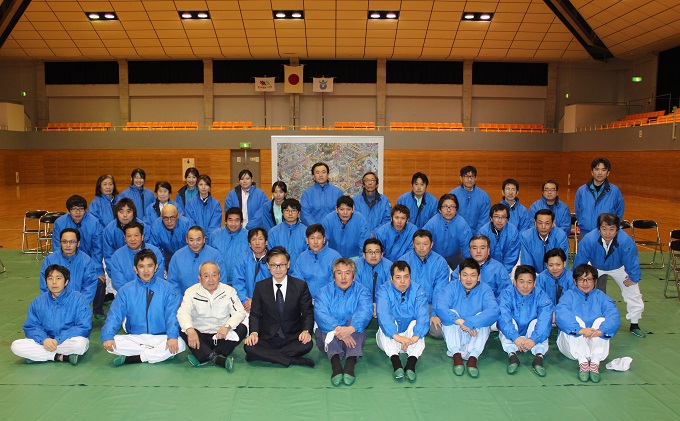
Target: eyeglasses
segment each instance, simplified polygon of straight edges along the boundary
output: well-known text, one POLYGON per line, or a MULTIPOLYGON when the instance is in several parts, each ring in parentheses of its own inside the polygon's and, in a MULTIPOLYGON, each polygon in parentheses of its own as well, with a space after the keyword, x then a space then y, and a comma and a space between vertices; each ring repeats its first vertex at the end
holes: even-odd
POLYGON ((74 245, 78 243, 78 241, 76 240, 61 240, 60 243, 64 245, 74 245))
POLYGON ((470 174, 466 174, 461 177, 471 179, 476 178, 476 175, 470 174))
POLYGON ((270 269, 274 269, 278 270, 283 269, 287 267, 288 263, 281 263, 279 264, 268 264, 268 266, 270 269))
POLYGON ((285 213, 293 213, 300 212, 297 209, 291 208, 287 208, 282 211, 285 213))
POLYGON ((505 215, 493 215, 492 218, 494 219, 503 220, 509 218, 505 215))
POLYGON ((442 207, 440 208, 448 210, 453 210, 457 209, 457 207, 453 205, 442 205, 442 207))
POLYGON ((166 216, 162 217, 162 220, 168 222, 166 221, 171 221, 177 219, 178 216, 176 215, 174 216, 166 216))
POLYGON ((546 192, 555 192, 558 190, 554 188, 544 188, 543 191, 546 192))
POLYGON ((73 207, 69 210, 72 212, 81 213, 85 212, 85 208, 81 207, 73 207))
POLYGON ((585 284, 594 283, 595 281, 595 279, 591 277, 587 277, 589 278, 580 278, 576 281, 581 284, 585 284))
POLYGON ((370 255, 378 255, 382 253, 382 251, 380 250, 371 250, 367 251, 364 251, 365 254, 370 255))

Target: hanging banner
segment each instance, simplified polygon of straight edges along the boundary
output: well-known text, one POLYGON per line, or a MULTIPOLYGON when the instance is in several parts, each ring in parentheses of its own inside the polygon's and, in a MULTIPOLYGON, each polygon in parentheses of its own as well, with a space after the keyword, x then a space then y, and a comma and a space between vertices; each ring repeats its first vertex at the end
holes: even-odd
POLYGON ((333 92, 333 78, 313 78, 313 92, 333 92))
POLYGON ((284 93, 303 93, 303 65, 295 66, 290 66, 284 65, 284 70, 285 74, 284 81, 285 81, 284 88, 284 93))
POLYGON ((275 77, 255 77, 255 92, 275 92, 275 77))

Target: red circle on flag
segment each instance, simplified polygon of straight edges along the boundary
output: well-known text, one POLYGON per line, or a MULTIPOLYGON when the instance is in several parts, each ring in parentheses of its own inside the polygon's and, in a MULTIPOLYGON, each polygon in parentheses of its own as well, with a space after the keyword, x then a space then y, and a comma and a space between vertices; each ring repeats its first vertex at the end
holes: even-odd
POLYGON ((299 76, 296 74, 290 74, 288 78, 288 80, 289 84, 293 85, 297 85, 299 82, 299 76))

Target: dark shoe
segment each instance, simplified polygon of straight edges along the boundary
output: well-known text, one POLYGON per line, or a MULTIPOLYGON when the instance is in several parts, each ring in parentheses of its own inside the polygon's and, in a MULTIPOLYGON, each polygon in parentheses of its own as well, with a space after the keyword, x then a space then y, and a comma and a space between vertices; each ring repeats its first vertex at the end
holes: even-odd
POLYGON ((74 366, 78 364, 78 360, 79 356, 78 354, 71 354, 69 355, 68 356, 68 360, 70 364, 74 366))
POLYGON ((639 328, 632 328, 630 331, 631 334, 640 338, 646 338, 646 336, 647 336, 645 332, 639 328))
POLYGON ((343 382, 345 385, 350 386, 355 383, 356 377, 354 376, 346 373, 344 374, 343 375, 343 382))
POLYGON ((507 368, 507 373, 511 375, 515 374, 520 366, 520 362, 516 354, 514 353, 510 353, 509 356, 509 362, 507 368))
POLYGON ((400 381, 404 379, 405 373, 403 368, 399 368, 393 372, 393 378, 398 381, 400 381))
POLYGON ((234 359, 232 356, 228 356, 225 363, 225 368, 229 373, 233 372, 234 368, 234 359))
POLYGON ((312 359, 304 357, 296 357, 298 358, 293 358, 290 365, 306 366, 311 368, 315 368, 315 363, 312 359))
POLYGON ((591 362, 589 367, 590 369, 590 377, 589 375, 590 380, 594 383, 599 383, 601 379, 601 377, 599 371, 599 363, 593 363, 591 362))
POLYGON ((416 381, 417 376, 415 371, 409 369, 405 371, 406 379, 410 382, 412 383, 416 381))
POLYGON ((125 364, 126 357, 122 355, 117 357, 113 360, 113 366, 117 367, 122 365, 125 364))

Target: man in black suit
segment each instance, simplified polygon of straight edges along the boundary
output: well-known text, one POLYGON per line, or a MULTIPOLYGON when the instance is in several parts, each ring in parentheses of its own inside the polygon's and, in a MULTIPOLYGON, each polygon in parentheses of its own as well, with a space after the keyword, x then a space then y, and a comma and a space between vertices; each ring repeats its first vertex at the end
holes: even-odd
POLYGON ((296 365, 315 367, 314 360, 302 356, 311 351, 313 344, 311 338, 314 323, 312 299, 306 282, 300 279, 287 276, 291 258, 285 248, 278 246, 271 249, 267 256, 268 266, 272 276, 256 283, 253 294, 250 315, 250 334, 245 340, 244 349, 246 353, 246 361, 262 360, 287 366, 296 365))

